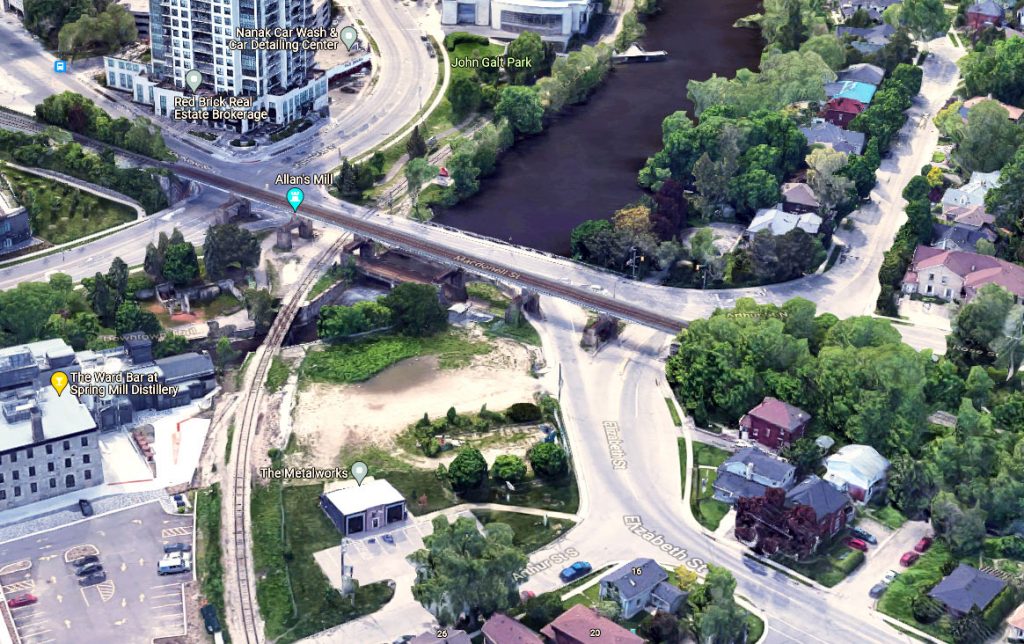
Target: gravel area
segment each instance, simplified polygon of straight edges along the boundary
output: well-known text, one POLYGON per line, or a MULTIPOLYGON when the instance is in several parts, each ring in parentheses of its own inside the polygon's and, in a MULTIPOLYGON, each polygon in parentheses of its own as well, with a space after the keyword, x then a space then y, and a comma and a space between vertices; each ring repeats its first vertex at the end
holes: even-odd
MULTIPOLYGON (((14 519, 14 523, 0 526, 0 543, 20 538, 30 534, 63 526, 84 519, 76 504, 26 520, 14 519)), ((91 500, 95 513, 100 514, 129 507, 155 499, 160 499, 165 511, 174 511, 174 503, 163 490, 152 490, 154 491, 113 495, 91 500)), ((0 518, 0 524, 4 519, 0 518)))

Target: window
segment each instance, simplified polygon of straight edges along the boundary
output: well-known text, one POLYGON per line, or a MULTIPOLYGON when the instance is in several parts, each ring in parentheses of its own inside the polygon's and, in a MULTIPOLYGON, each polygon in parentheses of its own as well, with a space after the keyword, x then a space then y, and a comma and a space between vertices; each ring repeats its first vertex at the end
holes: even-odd
POLYGON ((71 488, 75 486, 75 478, 73 474, 68 474, 65 478, 65 488, 71 488))
POLYGON ((928 281, 934 281, 935 276, 934 273, 929 273, 928 277, 928 281))
POLYGON ((48 443, 45 447, 46 453, 47 454, 49 455, 53 453, 53 445, 48 443))
POLYGON ((90 455, 86 454, 82 456, 82 459, 84 464, 89 464, 90 462, 90 455))
POLYGON ((30 493, 36 493, 38 489, 36 484, 37 483, 34 482, 30 483, 30 493))
POLYGON ((70 448, 70 441, 68 440, 64 440, 63 443, 63 450, 67 452, 70 448))
POLYGON ((12 475, 12 479, 15 480, 19 480, 20 478, 20 471, 18 470, 13 470, 12 475))
POLYGON ((5 479, 3 473, 0 473, 0 483, 3 483, 5 479))
POLYGON ((51 478, 50 480, 49 478, 49 486, 52 490, 53 489, 57 487, 57 481, 55 478, 51 478))
POLYGON ((91 470, 85 470, 85 472, 84 476, 85 480, 91 480, 92 476, 91 474, 91 470))
POLYGON ((88 446, 88 437, 84 436, 81 439, 81 446, 88 446))
POLYGON ((65 467, 71 467, 72 463, 72 459, 70 458, 65 458, 65 467))
POLYGON ((26 453, 27 458, 33 458, 34 452, 33 453, 33 448, 29 447, 31 448, 27 448, 27 455, 26 453))
POLYGON ((0 490, 0 500, 5 500, 7 497, 6 491, 4 490, 0 490))
POLYGON ((16 451, 11 453, 11 459, 10 459, 12 463, 17 462, 18 458, 16 457, 18 456, 16 451))
POLYGON ((52 461, 47 464, 47 471, 50 472, 54 472, 55 470, 55 465, 52 461))
POLYGON ((33 478, 36 474, 36 470, 35 466, 30 466, 28 469, 28 475, 33 478))
POLYGON ((17 497, 21 496, 21 490, 20 486, 14 486, 14 496, 17 497))

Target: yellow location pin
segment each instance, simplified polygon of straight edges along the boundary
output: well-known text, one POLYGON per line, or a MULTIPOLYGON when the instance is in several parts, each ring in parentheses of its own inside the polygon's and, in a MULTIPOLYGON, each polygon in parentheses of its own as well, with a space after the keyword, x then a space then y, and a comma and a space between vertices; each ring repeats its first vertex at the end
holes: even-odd
POLYGON ((51 384, 59 396, 60 396, 68 384, 68 377, 66 373, 58 371, 51 374, 51 384))

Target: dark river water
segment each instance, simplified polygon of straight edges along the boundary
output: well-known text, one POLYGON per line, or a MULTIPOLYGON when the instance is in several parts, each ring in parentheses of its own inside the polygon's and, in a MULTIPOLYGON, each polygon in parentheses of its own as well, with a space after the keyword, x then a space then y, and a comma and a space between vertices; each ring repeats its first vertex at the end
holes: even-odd
POLYGON ((755 0, 663 0, 664 12, 647 22, 647 34, 642 43, 647 50, 667 50, 668 61, 617 66, 587 104, 577 106, 556 119, 539 135, 519 142, 501 158, 497 172, 483 181, 480 193, 438 217, 440 223, 560 254, 568 254, 570 230, 584 220, 610 217, 614 211, 641 195, 635 177, 647 158, 660 149, 660 129, 663 118, 674 111, 692 107, 686 99, 686 84, 689 79, 704 80, 713 73, 730 76, 740 67, 756 68, 760 53, 760 36, 757 30, 732 28, 733 21, 756 11, 755 0))

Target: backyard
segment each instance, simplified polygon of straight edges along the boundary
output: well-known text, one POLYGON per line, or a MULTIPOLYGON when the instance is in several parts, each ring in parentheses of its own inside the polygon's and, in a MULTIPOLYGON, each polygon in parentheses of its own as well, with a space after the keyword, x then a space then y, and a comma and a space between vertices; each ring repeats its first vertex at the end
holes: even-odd
POLYGON ((713 484, 717 475, 716 468, 730 456, 729 452, 707 444, 698 442, 693 442, 694 459, 697 465, 691 472, 686 456, 685 439, 679 437, 678 442, 682 476, 694 476, 690 502, 694 516, 702 526, 710 530, 715 530, 730 509, 729 505, 713 498, 714 491, 713 484))
POLYGON ((55 245, 70 242, 85 236, 135 220, 138 214, 135 209, 49 179, 5 168, 4 173, 20 203, 25 207, 29 214, 33 235, 55 245))

